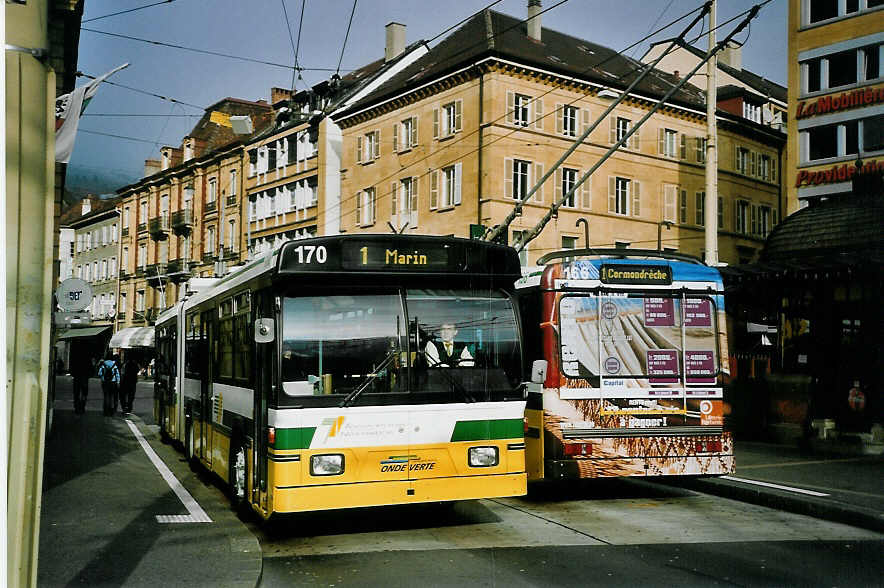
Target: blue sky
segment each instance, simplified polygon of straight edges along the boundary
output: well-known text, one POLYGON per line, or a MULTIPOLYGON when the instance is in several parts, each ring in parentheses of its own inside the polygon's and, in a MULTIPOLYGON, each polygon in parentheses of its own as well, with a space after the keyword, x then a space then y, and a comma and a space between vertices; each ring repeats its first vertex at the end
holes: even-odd
MULTIPOLYGON (((87 0, 80 39, 78 70, 95 77, 127 61, 131 66, 111 77, 111 81, 187 104, 178 104, 105 83, 89 106, 82 121, 67 175, 113 177, 119 186, 141 177, 145 158, 157 158, 161 145, 179 145, 206 107, 227 96, 252 100, 269 99, 270 87, 292 87, 292 69, 154 45, 94 32, 101 31, 291 66, 297 48, 299 65, 306 69, 294 83, 299 90, 328 78, 338 66, 353 0, 178 0, 106 18, 91 19, 155 3, 159 0, 87 0)), ((659 27, 702 5, 701 0, 584 0, 543 0, 543 26, 621 51, 659 27)), ((407 43, 432 38, 495 0, 358 0, 341 65, 342 72, 383 57, 385 24, 394 21, 407 25, 407 43)), ((743 51, 743 67, 785 86, 786 82, 787 0, 772 0, 739 39, 747 41, 743 51)), ((747 0, 718 0, 719 25, 755 4, 747 0)), ((500 0, 492 9, 518 17, 526 16, 527 0, 500 0)), ((639 59, 651 41, 627 52, 639 59)), ((678 32, 674 27, 651 40, 661 40, 678 32)))

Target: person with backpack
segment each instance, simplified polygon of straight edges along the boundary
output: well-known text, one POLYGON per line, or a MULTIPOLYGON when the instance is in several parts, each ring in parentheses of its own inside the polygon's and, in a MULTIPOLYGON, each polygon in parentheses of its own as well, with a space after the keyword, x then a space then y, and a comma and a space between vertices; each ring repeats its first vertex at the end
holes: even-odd
POLYGON ((118 361, 114 355, 108 352, 99 366, 98 375, 101 383, 104 401, 103 405, 105 416, 112 416, 116 411, 118 399, 118 388, 120 381, 120 373, 118 361))

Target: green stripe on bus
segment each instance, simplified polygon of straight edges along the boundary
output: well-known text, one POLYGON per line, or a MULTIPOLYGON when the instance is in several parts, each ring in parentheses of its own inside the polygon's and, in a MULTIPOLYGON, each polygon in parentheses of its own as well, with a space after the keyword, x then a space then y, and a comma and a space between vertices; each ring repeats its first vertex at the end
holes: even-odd
POLYGON ((523 419, 503 419, 495 420, 457 421, 450 441, 466 441, 499 439, 520 438, 524 436, 523 419))
POLYGON ((276 429, 276 440, 274 447, 281 450, 300 449, 308 449, 316 429, 316 427, 305 427, 301 428, 276 429))

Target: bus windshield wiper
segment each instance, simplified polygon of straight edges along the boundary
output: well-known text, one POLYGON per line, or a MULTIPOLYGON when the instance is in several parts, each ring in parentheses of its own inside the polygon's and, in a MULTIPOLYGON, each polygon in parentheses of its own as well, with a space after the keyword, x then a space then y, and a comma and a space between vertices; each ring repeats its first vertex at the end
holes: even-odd
POLYGON ((397 356, 399 352, 398 348, 391 350, 383 359, 380 364, 375 367, 373 372, 367 375, 366 379, 362 382, 340 402, 339 407, 345 407, 354 400, 390 365, 397 356))

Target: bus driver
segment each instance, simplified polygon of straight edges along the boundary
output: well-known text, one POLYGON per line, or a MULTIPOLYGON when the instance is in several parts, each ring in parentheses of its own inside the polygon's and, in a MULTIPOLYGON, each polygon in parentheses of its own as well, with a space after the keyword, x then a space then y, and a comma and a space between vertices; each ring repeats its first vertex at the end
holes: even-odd
POLYGON ((425 353, 429 367, 474 367, 474 359, 466 344, 455 342, 454 339, 458 331, 453 323, 442 323, 438 334, 441 341, 428 341, 425 348, 425 353))

